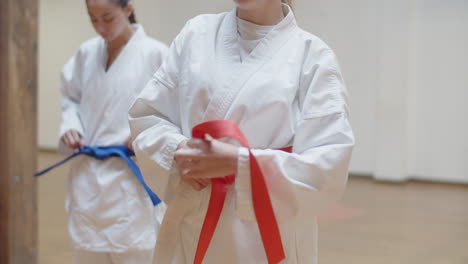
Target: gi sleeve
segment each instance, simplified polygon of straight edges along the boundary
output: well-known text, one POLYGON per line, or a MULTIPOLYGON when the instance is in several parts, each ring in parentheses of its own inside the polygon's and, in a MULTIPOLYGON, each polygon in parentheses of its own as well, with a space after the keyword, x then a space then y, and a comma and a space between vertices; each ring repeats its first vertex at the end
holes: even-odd
MULTIPOLYGON (((348 117, 348 112, 346 100, 346 91, 335 56, 331 50, 327 50, 311 63, 304 65, 299 92, 299 103, 301 110, 301 117, 296 125, 293 143, 293 153, 287 153, 282 151, 269 149, 264 150, 256 149, 252 150, 260 166, 265 178, 275 213, 293 217, 299 215, 316 216, 338 199, 344 191, 348 175, 348 169, 354 142, 354 137, 348 117)), ((255 217, 253 209, 250 178, 249 154, 247 149, 241 147, 238 157, 238 171, 235 185, 237 193, 237 213, 241 219, 254 221, 255 217)))
POLYGON ((174 154, 178 146, 182 141, 188 139, 181 133, 181 123, 179 109, 178 89, 182 47, 184 44, 185 35, 190 22, 189 20, 181 32, 171 44, 168 55, 162 65, 137 98, 129 112, 129 117, 134 149, 139 162, 139 166, 149 185, 155 192, 165 203, 169 203, 176 187, 180 180, 174 164, 174 154))
MULTIPOLYGON (((81 89, 79 81, 79 53, 78 53, 68 61, 63 68, 61 73, 60 90, 62 94, 62 112, 60 129, 59 133, 60 139, 68 130, 76 130, 80 135, 84 136, 84 127, 80 118, 80 113, 81 89)), ((60 140, 59 141, 58 151, 62 154, 70 154, 74 152, 74 150, 69 148, 60 140)))

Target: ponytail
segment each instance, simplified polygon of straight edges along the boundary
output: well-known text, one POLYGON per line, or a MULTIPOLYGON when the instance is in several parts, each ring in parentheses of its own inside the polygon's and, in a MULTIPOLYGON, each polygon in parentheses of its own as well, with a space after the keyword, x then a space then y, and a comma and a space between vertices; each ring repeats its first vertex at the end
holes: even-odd
MULTIPOLYGON (((131 0, 112 0, 115 2, 120 6, 123 8, 127 7, 130 1, 131 0)), ((137 23, 136 17, 134 12, 133 10, 128 19, 131 24, 137 23)))
POLYGON ((129 22, 132 24, 136 24, 137 22, 136 18, 135 13, 133 10, 129 17, 129 22))

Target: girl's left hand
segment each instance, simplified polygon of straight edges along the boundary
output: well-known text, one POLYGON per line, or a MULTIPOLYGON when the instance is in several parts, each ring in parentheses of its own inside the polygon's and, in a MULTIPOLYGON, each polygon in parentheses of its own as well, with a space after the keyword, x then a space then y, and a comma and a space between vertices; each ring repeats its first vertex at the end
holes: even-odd
POLYGON ((237 163, 238 147, 234 145, 219 141, 208 136, 204 139, 192 139, 188 140, 185 147, 177 150, 174 157, 176 162, 176 165, 183 179, 208 179, 222 177, 234 174, 237 172, 237 163))

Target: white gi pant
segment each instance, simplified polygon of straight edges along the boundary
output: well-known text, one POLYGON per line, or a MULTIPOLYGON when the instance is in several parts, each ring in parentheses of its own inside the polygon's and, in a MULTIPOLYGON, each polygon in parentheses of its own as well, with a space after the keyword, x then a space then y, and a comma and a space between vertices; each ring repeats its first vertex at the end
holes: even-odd
POLYGON ((73 263, 76 264, 152 264, 153 260, 153 254, 154 250, 135 251, 131 251, 122 253, 102 252, 98 252, 79 250, 75 250, 73 263))

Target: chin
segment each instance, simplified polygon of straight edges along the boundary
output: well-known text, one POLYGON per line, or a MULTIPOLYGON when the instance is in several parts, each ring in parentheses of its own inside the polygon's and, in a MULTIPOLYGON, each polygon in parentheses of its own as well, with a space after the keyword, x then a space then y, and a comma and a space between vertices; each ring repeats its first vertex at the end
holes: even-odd
POLYGON ((245 9, 251 9, 256 6, 257 2, 256 0, 234 0, 238 8, 245 9))
POLYGON ((115 38, 114 36, 108 35, 101 35, 102 38, 108 42, 110 42, 114 40, 115 38))

